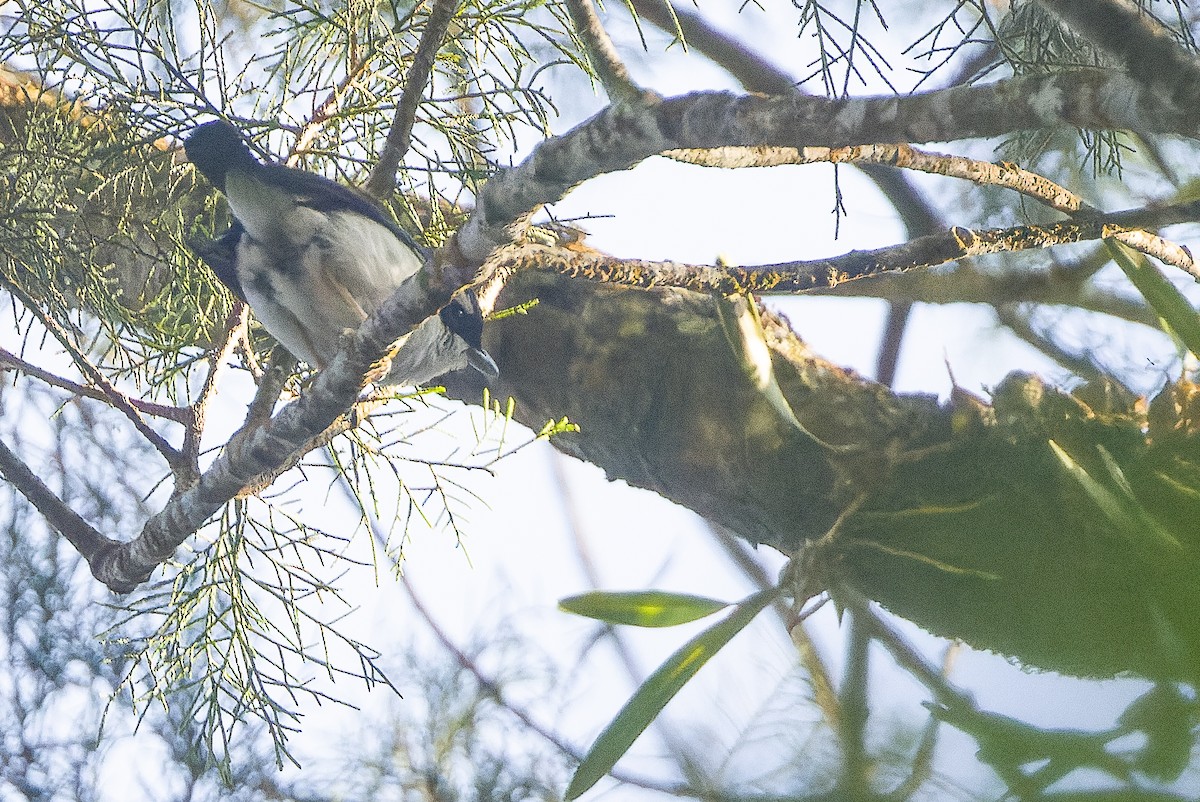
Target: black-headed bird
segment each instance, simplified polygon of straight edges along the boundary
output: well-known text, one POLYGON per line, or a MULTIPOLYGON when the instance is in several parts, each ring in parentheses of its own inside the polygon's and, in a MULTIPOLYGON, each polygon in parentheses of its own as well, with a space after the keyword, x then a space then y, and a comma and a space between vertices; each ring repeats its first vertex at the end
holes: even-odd
MULTIPOLYGON (((214 121, 195 128, 185 141, 186 155, 200 173, 226 197, 234 218, 229 230, 201 254, 231 291, 249 304, 266 330, 295 356, 320 370, 333 360, 346 329, 357 329, 362 322, 423 266, 430 255, 376 205, 349 188, 315 174, 276 164, 265 164, 255 159, 240 131, 225 121, 214 121)), ((458 293, 438 314, 426 320, 408 335, 404 348, 395 354, 385 384, 419 386, 445 373, 469 365, 491 378, 499 374, 496 365, 481 345, 483 318, 473 291, 458 293)))

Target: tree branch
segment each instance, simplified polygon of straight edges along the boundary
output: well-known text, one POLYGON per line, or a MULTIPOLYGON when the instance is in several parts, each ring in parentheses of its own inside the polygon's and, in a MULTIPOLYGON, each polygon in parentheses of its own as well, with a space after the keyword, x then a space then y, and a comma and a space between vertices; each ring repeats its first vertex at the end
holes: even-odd
POLYGON ((747 91, 775 95, 785 95, 795 90, 795 83, 789 75, 773 65, 739 39, 733 38, 714 28, 699 14, 680 8, 674 8, 663 0, 632 0, 631 7, 639 17, 646 19, 665 32, 672 34, 682 34, 682 40, 689 47, 702 53, 733 76, 747 91))
POLYGON ((147 521, 138 537, 88 560, 94 576, 114 591, 127 593, 149 577, 153 569, 170 557, 178 546, 230 500, 258 478, 275 470, 331 425, 351 407, 370 377, 386 372, 385 358, 394 343, 449 301, 453 288, 426 284, 419 274, 408 281, 349 338, 331 364, 319 373, 306 394, 263 424, 250 423, 233 436, 217 459, 195 484, 172 497, 161 511, 147 521))
POLYGON ((613 103, 648 99, 652 97, 634 83, 598 16, 592 0, 566 0, 566 6, 573 25, 583 45, 591 65, 610 99, 613 103))
MULTIPOLYGON (((79 396, 93 399, 111 405, 112 399, 110 394, 98 388, 73 382, 29 362, 0 347, 0 365, 8 366, 42 382, 79 396)), ((143 414, 161 418, 185 425, 190 417, 186 408, 165 405, 125 396, 132 407, 143 414)))
POLYGON ((832 288, 845 282, 884 274, 930 267, 965 258, 997 253, 1049 247, 1111 237, 1120 238, 1126 231, 1101 220, 1071 222, 978 230, 956 227, 944 232, 918 237, 898 245, 869 251, 853 251, 834 258, 752 266, 711 266, 673 262, 615 258, 596 251, 568 250, 533 243, 499 250, 487 263, 480 296, 489 297, 492 282, 503 282, 519 271, 536 270, 610 284, 641 288, 676 287, 706 293, 734 294, 743 292, 794 294, 820 288, 832 288))
POLYGON ((49 524, 60 533, 91 563, 117 546, 117 542, 105 537, 66 504, 14 453, 4 443, 0 441, 0 472, 46 519, 49 524))
POLYGON ((171 468, 173 472, 188 471, 189 466, 184 455, 149 425, 138 408, 106 378, 76 346, 67 331, 56 321, 42 310, 33 298, 22 288, 5 279, 5 288, 16 297, 59 343, 71 358, 75 365, 92 386, 96 387, 107 403, 125 416, 137 430, 159 453, 171 468))
MULTIPOLYGON (((959 156, 926 152, 904 144, 870 145, 834 149, 818 147, 797 148, 723 148, 716 150, 690 150, 668 151, 664 155, 687 163, 716 167, 775 166, 785 164, 806 164, 819 162, 885 165, 969 180, 977 184, 1008 188, 1079 220, 1113 220, 1113 217, 1087 204, 1081 197, 1049 179, 1008 162, 996 164, 959 156)), ((1130 230, 1114 235, 1120 241, 1200 279, 1200 273, 1189 251, 1150 232, 1130 230)), ((1186 216, 1173 222, 1189 221, 1196 204, 1185 204, 1186 216)), ((1165 213, 1164 207, 1153 211, 1157 216, 1165 213)), ((1119 213, 1129 217, 1132 212, 1119 213)))
POLYGON ((1129 75, 1141 84, 1169 98, 1172 105, 1182 107, 1200 105, 1200 61, 1195 54, 1180 46, 1176 33, 1161 23, 1145 9, 1130 0, 1037 0, 1040 6, 1063 23, 1070 31, 1087 39, 1103 52, 1116 59, 1129 75))
POLYGON ((457 248, 471 264, 481 264, 492 250, 508 241, 533 211, 564 196, 578 183, 604 173, 624 170, 652 155, 683 148, 762 147, 844 147, 874 142, 921 142, 1000 135, 1019 130, 1057 126, 1167 132, 1200 137, 1200 106, 1168 105, 1128 77, 1099 70, 1079 70, 1055 74, 1022 76, 991 84, 957 87, 906 96, 831 99, 794 95, 769 97, 718 92, 700 92, 639 105, 615 104, 568 133, 542 142, 520 166, 498 172, 484 187, 473 215, 457 235, 457 248))
POLYGON ((417 110, 430 78, 439 51, 458 7, 459 0, 434 0, 411 66, 386 140, 379 158, 364 187, 367 193, 377 198, 385 198, 395 190, 397 171, 411 144, 411 134, 417 110))

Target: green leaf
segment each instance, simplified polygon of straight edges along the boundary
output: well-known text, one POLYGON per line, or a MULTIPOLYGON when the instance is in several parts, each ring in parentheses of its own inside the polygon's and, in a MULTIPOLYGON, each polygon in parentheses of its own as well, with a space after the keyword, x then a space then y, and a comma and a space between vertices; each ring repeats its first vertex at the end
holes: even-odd
POLYGON ((1171 283, 1162 274, 1146 256, 1112 239, 1106 239, 1105 243, 1114 260, 1157 314, 1193 355, 1200 356, 1200 316, 1185 296, 1171 283))
POLYGON ((671 593, 660 591, 636 591, 632 592, 594 592, 566 598, 559 602, 560 609, 579 615, 611 623, 647 627, 668 627, 690 622, 707 616, 727 607, 731 603, 693 595, 671 593))
POLYGON ((1156 521, 1134 495, 1123 473, 1106 449, 1098 446, 1098 452, 1109 475, 1114 480, 1115 490, 1096 479, 1056 441, 1048 440, 1050 448, 1071 477, 1075 479, 1096 505, 1097 509, 1114 525, 1115 529, 1135 545, 1148 546, 1156 550, 1165 549, 1177 553, 1182 551, 1182 545, 1170 532, 1156 521))
POLYGON ((716 303, 719 320, 726 338, 746 375, 780 417, 805 435, 812 436, 797 418, 778 384, 772 365, 771 354, 753 298, 745 294, 716 295, 716 303))
POLYGON ((739 604, 729 616, 693 638, 677 651, 644 682, 596 740, 576 771, 564 795, 567 800, 576 799, 589 789, 610 770, 680 689, 696 674, 703 665, 780 593, 779 588, 771 588, 755 594, 739 604))

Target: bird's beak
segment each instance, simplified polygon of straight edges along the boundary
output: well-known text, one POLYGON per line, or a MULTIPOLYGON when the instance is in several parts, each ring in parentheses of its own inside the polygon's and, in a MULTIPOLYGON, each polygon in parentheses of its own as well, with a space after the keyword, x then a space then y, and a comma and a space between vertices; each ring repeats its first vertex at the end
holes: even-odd
POLYGON ((466 354, 468 364, 473 368, 488 378, 495 378, 499 376, 499 370, 497 365, 487 352, 481 348, 472 347, 468 347, 466 354))

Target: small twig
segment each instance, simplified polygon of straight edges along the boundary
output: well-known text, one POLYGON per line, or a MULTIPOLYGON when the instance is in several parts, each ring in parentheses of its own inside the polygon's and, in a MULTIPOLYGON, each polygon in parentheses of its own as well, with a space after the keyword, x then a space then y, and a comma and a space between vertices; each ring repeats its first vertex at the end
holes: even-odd
POLYGON ((849 606, 870 637, 879 642, 892 656, 896 662, 930 690, 936 701, 948 707, 976 710, 975 701, 969 693, 954 686, 940 669, 929 662, 893 627, 876 612, 868 599, 855 588, 844 583, 839 583, 836 592, 839 599, 849 606))
POLYGON ((349 66, 346 74, 315 109, 301 129, 287 159, 287 164, 294 167, 298 164, 299 155, 308 151, 321 130, 323 123, 336 113, 348 88, 353 86, 370 64, 372 54, 368 53, 349 66))
POLYGON ((1038 4, 1071 31, 1084 37, 1102 51, 1115 58, 1134 79, 1180 104, 1195 108, 1200 98, 1200 58, 1180 44, 1172 31, 1150 14, 1148 9, 1128 0, 1038 0, 1038 4))
MULTIPOLYGON (((367 521, 376 544, 394 565, 401 585, 414 608, 439 643, 453 658, 457 664, 471 675, 490 699, 518 719, 525 727, 545 740, 566 757, 577 763, 583 761, 583 752, 570 744, 557 733, 536 720, 530 712, 512 702, 504 693, 502 684, 484 672, 475 660, 456 644, 417 593, 414 585, 407 574, 399 570, 396 559, 386 548, 387 536, 382 530, 377 519, 367 514, 367 521)), ((675 794, 686 794, 686 789, 681 786, 671 786, 615 770, 609 775, 621 782, 639 787, 675 794)), ((338 485, 351 505, 357 507, 366 514, 344 474, 339 473, 338 485)))
POLYGON ((186 426, 181 450, 191 466, 190 476, 176 476, 175 494, 179 493, 194 484, 199 472, 199 456, 200 442, 204 429, 209 403, 216 393, 218 375, 222 375, 227 360, 244 339, 249 317, 249 308, 245 303, 236 302, 228 315, 218 347, 212 350, 208 357, 209 368, 197 399, 190 409, 191 419, 186 426))
POLYGON ((749 91, 767 94, 782 95, 795 91, 795 82, 792 77, 767 61, 756 50, 746 47, 745 41, 730 36, 709 25, 707 21, 697 13, 673 6, 665 0, 632 0, 632 8, 638 16, 649 21, 668 34, 681 34, 686 45, 707 56, 737 79, 741 85, 749 91))
POLYGON ((157 450, 174 472, 180 469, 187 469, 186 457, 149 425, 135 405, 109 381, 73 343, 67 331, 38 305, 35 300, 21 288, 10 282, 4 281, 5 288, 18 299, 67 352, 73 362, 90 384, 98 389, 107 403, 126 417, 143 437, 157 450))
POLYGON ((458 6, 458 0, 434 0, 405 83, 391 127, 379 158, 364 187, 366 192, 376 198, 387 198, 395 189, 397 171, 411 144, 411 133, 415 122, 416 112, 432 73, 438 53, 446 36, 458 6))
MULTIPOLYGON (((912 768, 908 777, 888 794, 888 799, 900 802, 911 799, 915 793, 932 775, 938 732, 941 722, 939 718, 931 714, 924 730, 912 763, 912 768)), ((942 664, 942 676, 949 680, 954 660, 959 651, 959 643, 951 642, 945 649, 942 664)))
MULTIPOLYGON (((792 622, 793 614, 786 602, 780 598, 772 602, 772 607, 782 624, 788 627, 791 640, 807 673, 814 700, 832 731, 838 733, 841 728, 841 712, 829 669, 816 644, 809 635, 802 622, 787 626, 792 622)), ((708 521, 708 530, 719 546, 723 549, 746 578, 750 580, 758 590, 765 590, 775 584, 762 565, 754 556, 742 538, 724 527, 708 521)))
MULTIPOLYGON (((0 363, 47 384, 79 396, 108 403, 112 400, 109 395, 98 388, 73 382, 35 365, 0 347, 0 363)), ((158 404, 140 399, 127 397, 128 402, 141 413, 183 424, 189 420, 188 408, 158 404)))
POLYGON ((822 147, 792 148, 786 147, 691 149, 668 151, 662 155, 684 162, 703 166, 724 167, 772 166, 823 162, 885 165, 968 180, 977 184, 1007 188, 1038 201, 1077 220, 1103 220, 1132 229, 1112 235, 1125 244, 1182 270, 1200 280, 1200 272, 1189 251, 1150 232, 1135 229, 1195 220, 1196 202, 1107 214, 1087 204, 1080 196, 1042 176, 1007 162, 997 164, 960 156, 927 152, 905 144, 877 144, 834 149, 822 147))
POLYGON ((998 186, 1014 190, 1067 214, 1085 213, 1100 214, 1097 210, 1089 206, 1076 194, 1040 175, 1023 169, 1010 162, 993 163, 961 156, 925 151, 906 144, 875 144, 841 148, 807 147, 722 148, 710 150, 684 150, 668 151, 662 155, 688 163, 715 167, 776 166, 786 164, 835 163, 876 164, 965 179, 977 184, 998 186))

